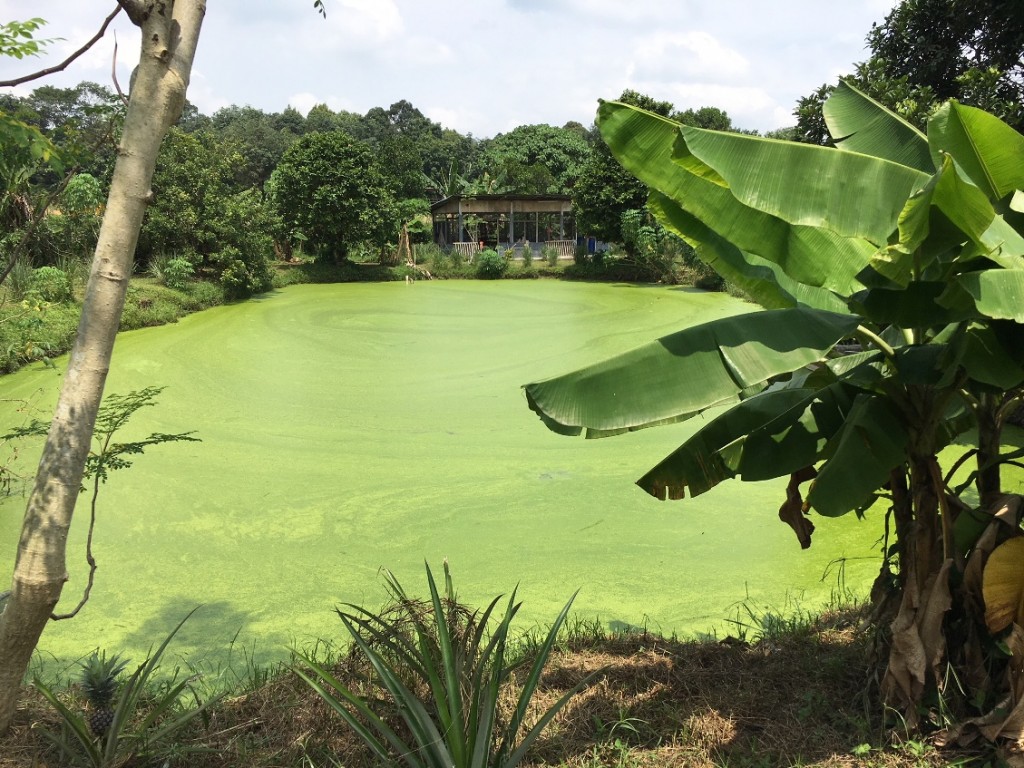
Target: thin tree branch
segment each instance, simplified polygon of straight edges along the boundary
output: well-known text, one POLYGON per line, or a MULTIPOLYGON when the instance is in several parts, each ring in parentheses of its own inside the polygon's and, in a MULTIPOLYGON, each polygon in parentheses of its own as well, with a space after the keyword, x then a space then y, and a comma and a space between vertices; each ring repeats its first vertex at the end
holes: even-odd
POLYGON ((43 77, 64 70, 74 61, 86 52, 102 38, 106 30, 121 10, 120 4, 106 19, 97 34, 77 51, 60 64, 8 81, 0 81, 0 87, 11 87, 43 77))
POLYGON ((118 48, 117 39, 115 30, 114 39, 114 49, 113 53, 111 74, 113 83, 117 92, 125 107, 129 107, 129 99, 123 92, 117 78, 116 68, 118 48))
POLYGON ((51 613, 51 620, 56 621, 70 619, 77 615, 89 599, 94 582, 95 573, 98 567, 92 551, 92 546, 96 517, 97 501, 101 482, 104 476, 103 461, 109 447, 110 441, 113 435, 113 430, 107 434, 102 451, 99 456, 99 463, 93 476, 93 490, 90 508, 90 520, 86 545, 86 561, 90 568, 86 585, 80 600, 73 610, 64 614, 51 613))
POLYGON ((86 553, 86 561, 90 568, 86 585, 79 603, 70 612, 62 614, 51 613, 51 620, 56 621, 70 619, 76 616, 85 605, 89 599, 94 582, 95 573, 98 567, 92 551, 92 545, 96 516, 96 507, 101 475, 97 474, 94 478, 94 485, 91 506, 90 520, 87 538, 86 553))

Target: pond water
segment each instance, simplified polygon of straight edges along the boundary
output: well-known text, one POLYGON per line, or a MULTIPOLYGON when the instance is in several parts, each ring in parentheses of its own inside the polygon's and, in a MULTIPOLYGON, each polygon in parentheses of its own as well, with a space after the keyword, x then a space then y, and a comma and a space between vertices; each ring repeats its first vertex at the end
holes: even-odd
MULTIPOLYGON (((813 547, 802 552, 792 531, 776 518, 784 483, 728 483, 697 499, 659 503, 632 483, 697 427, 702 419, 603 440, 585 440, 552 435, 528 409, 520 385, 605 358, 683 326, 749 309, 733 297, 675 288, 579 284, 549 281, 453 282, 294 286, 245 303, 194 314, 175 325, 121 334, 106 391, 121 394, 150 385, 165 386, 157 407, 139 411, 124 436, 195 430, 203 442, 156 446, 126 471, 115 472, 101 492, 96 533, 97 587, 79 618, 48 627, 40 646, 45 656, 67 661, 98 647, 142 655, 196 605, 204 605, 175 640, 177 651, 212 660, 243 649, 258 660, 277 658, 319 636, 342 639, 333 607, 342 602, 379 606, 384 596, 379 568, 392 569, 411 592, 424 592, 423 563, 449 560, 461 599, 475 606, 518 585, 525 625, 549 621, 577 588, 576 615, 619 629, 642 626, 667 633, 723 632, 742 601, 760 610, 818 606, 838 584, 834 561, 845 558, 846 585, 865 592, 876 570, 880 520, 818 519, 813 547)), ((55 399, 62 359, 56 369, 32 368, 0 380, 4 399, 28 398, 43 409, 55 399)), ((86 574, 83 549, 88 507, 83 496, 72 532, 64 606, 77 602, 86 574)), ((9 575, 24 501, 18 496, 0 506, 0 570, 9 575)), ((4 402, 3 427, 24 419, 4 402)), ((36 458, 35 446, 23 446, 22 455, 36 458)))

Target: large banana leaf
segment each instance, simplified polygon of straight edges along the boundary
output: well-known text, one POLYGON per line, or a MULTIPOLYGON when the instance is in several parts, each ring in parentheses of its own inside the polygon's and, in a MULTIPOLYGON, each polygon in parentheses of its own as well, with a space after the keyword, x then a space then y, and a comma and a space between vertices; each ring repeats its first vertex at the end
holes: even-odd
POLYGON ((850 307, 875 324, 881 326, 894 324, 903 328, 938 328, 949 324, 980 317, 973 304, 965 294, 960 294, 959 300, 949 307, 938 304, 938 300, 946 293, 947 283, 939 281, 911 281, 904 290, 874 288, 851 296, 850 307))
MULTIPOLYGON (((698 162, 676 163, 672 161, 680 139, 679 124, 631 106, 614 102, 603 102, 599 110, 599 125, 606 142, 621 164, 649 187, 668 198, 679 208, 740 250, 778 264, 791 279, 815 287, 823 287, 844 294, 861 288, 856 276, 868 263, 875 250, 872 244, 862 239, 842 237, 825 229, 795 225, 741 203, 710 168, 698 162)), ((691 233, 691 239, 705 240, 691 233)))
POLYGON ((752 432, 743 443, 743 453, 736 463, 743 481, 759 481, 793 474, 805 467, 814 465, 828 448, 831 440, 842 429, 853 404, 858 389, 843 381, 837 381, 816 391, 802 402, 764 426, 752 432))
POLYGON ((994 319, 1007 319, 1024 324, 1024 269, 1013 270, 1007 269, 992 269, 959 275, 954 284, 967 292, 974 302, 977 309, 983 316, 994 319))
POLYGON ((963 179, 957 171, 950 156, 945 155, 939 169, 925 188, 909 199, 899 220, 900 245, 908 253, 913 253, 922 245, 929 234, 931 209, 936 208, 971 241, 980 245, 995 216, 995 211, 985 194, 974 184, 963 179))
POLYGON ((1019 387, 1024 383, 1024 328, 1019 324, 1003 324, 1003 327, 989 325, 970 327, 958 341, 964 346, 960 356, 960 363, 972 380, 1006 391, 1019 387))
POLYGON ((779 265, 752 253, 744 251, 708 227, 665 195, 653 190, 648 198, 648 208, 665 228, 675 233, 695 247, 698 257, 718 272, 725 280, 739 288, 764 308, 771 309, 791 307, 799 305, 840 313, 847 312, 845 303, 832 291, 797 281, 788 275, 779 265))
POLYGON ((724 480, 741 475, 743 480, 754 481, 789 475, 815 463, 828 442, 841 427, 852 402, 852 395, 845 385, 837 382, 823 389, 807 388, 787 388, 765 392, 742 402, 708 424, 637 481, 638 485, 656 498, 682 499, 687 493, 694 497, 705 492, 724 480))
POLYGON ((744 390, 761 389, 770 378, 796 370, 820 359, 837 341, 851 334, 858 325, 858 317, 799 307, 724 318, 686 329, 595 365, 525 387, 528 403, 551 430, 564 434, 579 434, 585 430, 588 437, 599 437, 686 419, 710 407, 739 400, 744 390))
POLYGON ((923 188, 908 199, 899 218, 899 243, 875 254, 871 262, 871 268, 904 287, 916 276, 920 276, 936 261, 944 258, 963 242, 971 244, 956 257, 963 263, 978 257, 984 257, 1008 269, 1024 269, 1024 238, 997 213, 982 189, 963 177, 950 155, 943 155, 940 168, 923 188))
POLYGON ((638 486, 659 499, 684 499, 688 488, 690 497, 700 495, 725 480, 735 477, 738 470, 723 457, 724 449, 803 401, 814 394, 814 389, 783 389, 763 393, 739 403, 700 429, 676 450, 636 482, 638 486))
POLYGON ((841 430, 829 448, 831 456, 821 468, 808 495, 808 503, 819 513, 828 516, 839 516, 865 505, 877 490, 888 481, 891 471, 905 461, 908 436, 899 414, 885 398, 859 394, 841 430))
POLYGON ((935 169, 926 136, 916 128, 901 117, 843 80, 823 105, 823 115, 830 134, 839 149, 865 154, 895 162, 931 174, 935 169))
MULTIPOLYGON (((724 179, 733 195, 746 205, 794 224, 827 229, 842 237, 864 239, 879 247, 886 244, 908 197, 928 183, 930 174, 886 160, 850 152, 838 152, 829 148, 769 140, 737 134, 724 133, 684 126, 681 130, 685 143, 685 151, 713 169, 724 179)), ((677 144, 676 162, 685 162, 685 154, 677 144)))
POLYGON ((951 101, 943 105, 929 120, 928 131, 929 144, 937 167, 940 163, 943 152, 949 154, 973 182, 993 201, 999 200, 1024 187, 1024 137, 996 117, 981 110, 951 101))

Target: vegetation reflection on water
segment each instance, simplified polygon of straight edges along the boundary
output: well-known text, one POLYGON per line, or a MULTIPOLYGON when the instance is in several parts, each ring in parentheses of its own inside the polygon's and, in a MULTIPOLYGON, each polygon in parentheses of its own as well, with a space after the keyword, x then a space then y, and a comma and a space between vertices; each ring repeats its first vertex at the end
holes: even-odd
MULTIPOLYGON (((342 638, 332 606, 340 602, 378 604, 383 597, 379 568, 390 568, 407 584, 419 583, 423 562, 449 559, 466 603, 478 604, 519 584, 525 622, 547 620, 578 587, 577 615, 616 629, 645 626, 668 634, 721 630, 743 600, 770 610, 819 605, 837 587, 840 569, 829 564, 845 558, 845 586, 864 592, 876 570, 880 520, 818 519, 813 547, 801 552, 793 532, 776 518, 783 485, 730 483, 692 501, 657 503, 633 485, 635 478, 674 447, 700 420, 596 442, 553 436, 527 409, 520 385, 603 358, 689 324, 748 309, 735 298, 685 289, 524 281, 452 283, 301 286, 187 318, 177 325, 122 334, 106 391, 122 393, 152 385, 166 386, 157 407, 138 413, 125 437, 194 429, 204 442, 154 447, 130 471, 116 473, 101 493, 95 548, 100 567, 92 600, 78 618, 48 627, 40 645, 43 653, 70 660, 98 646, 140 656, 197 604, 205 605, 175 639, 179 652, 222 660, 230 647, 266 660, 317 637, 342 638)), ((3 379, 4 398, 52 402, 62 361, 56 371, 32 369, 3 379)), ((77 602, 84 579, 85 514, 78 514, 72 533, 65 603, 77 602)), ((14 497, 0 511, 0 567, 10 573, 23 501, 14 497)), ((6 403, 5 426, 20 419, 6 403)))

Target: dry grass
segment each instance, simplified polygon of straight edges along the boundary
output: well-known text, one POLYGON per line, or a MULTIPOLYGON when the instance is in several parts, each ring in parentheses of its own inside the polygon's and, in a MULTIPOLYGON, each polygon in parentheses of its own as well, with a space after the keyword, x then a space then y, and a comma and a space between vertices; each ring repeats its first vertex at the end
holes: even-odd
MULTIPOLYGON (((530 756, 530 766, 661 768, 717 766, 875 766, 879 768, 948 765, 967 756, 937 751, 922 741, 895 743, 879 721, 866 665, 868 639, 855 629, 855 616, 838 613, 776 638, 751 645, 741 642, 682 642, 649 635, 608 636, 597 633, 571 640, 552 656, 535 702, 540 712, 593 669, 605 670, 597 683, 573 700, 540 739, 530 756)), ((376 766, 367 751, 301 680, 285 670, 251 692, 225 700, 195 737, 213 751, 191 756, 179 764, 203 768, 268 768, 272 766, 340 766, 359 768, 376 766)), ((21 706, 13 732, 0 743, 0 768, 60 765, 38 732, 41 726, 56 728, 56 719, 44 702, 29 690, 21 706)), ((343 658, 336 668, 353 667, 343 658)))

